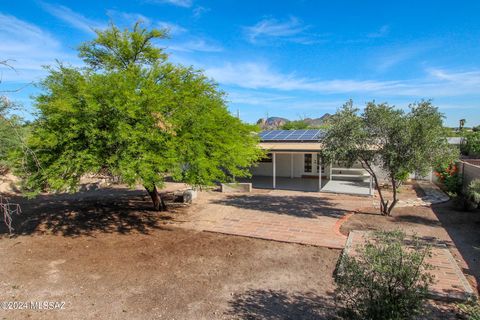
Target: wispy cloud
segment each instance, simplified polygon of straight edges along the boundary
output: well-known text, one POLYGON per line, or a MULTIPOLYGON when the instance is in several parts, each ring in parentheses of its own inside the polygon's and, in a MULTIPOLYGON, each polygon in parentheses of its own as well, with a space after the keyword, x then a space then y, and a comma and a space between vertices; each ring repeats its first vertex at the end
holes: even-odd
POLYGON ((380 27, 379 30, 376 31, 368 34, 367 37, 370 38, 382 38, 388 35, 390 31, 390 27, 388 25, 384 25, 380 27))
POLYGON ((102 23, 92 20, 76 12, 65 6, 59 5, 55 5, 48 3, 44 2, 40 2, 43 9, 52 15, 68 24, 73 27, 84 32, 94 34, 94 29, 102 29, 106 27, 106 25, 102 23))
POLYGON ((453 72, 441 69, 429 69, 423 77, 415 79, 385 81, 370 79, 359 80, 355 79, 317 79, 299 76, 295 74, 285 74, 274 70, 267 64, 251 62, 243 63, 226 63, 220 66, 212 66, 204 68, 206 73, 221 84, 257 90, 265 89, 283 91, 298 91, 311 92, 319 94, 342 94, 357 93, 381 96, 406 96, 431 98, 447 96, 455 96, 469 94, 478 95, 480 91, 480 71, 458 72, 453 72))
POLYGON ((188 8, 192 6, 193 2, 192 0, 148 0, 148 2, 156 3, 160 3, 169 4, 181 7, 188 8))
POLYGON ((107 14, 114 23, 117 24, 124 25, 128 27, 132 25, 137 22, 141 22, 146 25, 150 25, 152 23, 150 18, 146 17, 146 16, 139 13, 124 12, 115 10, 109 10, 108 9, 107 14))
POLYGON ((193 9, 193 17, 196 19, 200 18, 202 16, 206 13, 210 11, 210 10, 211 9, 200 6, 198 6, 193 9))
POLYGON ((382 49, 376 49, 377 52, 372 55, 373 60, 371 62, 373 69, 380 72, 384 72, 400 64, 410 60, 418 57, 436 48, 438 44, 431 41, 426 42, 409 44, 396 45, 392 45, 382 49))
POLYGON ((170 35, 179 35, 187 32, 189 31, 185 28, 177 24, 164 21, 159 21, 157 24, 159 28, 166 29, 168 30, 170 35))
POLYGON ((264 19, 252 26, 243 27, 248 41, 252 43, 257 43, 274 39, 295 42, 306 43, 307 40, 313 40, 303 33, 310 27, 304 25, 297 17, 289 17, 291 18, 283 22, 273 18, 264 19))
POLYGON ((193 37, 189 39, 182 42, 173 43, 167 45, 167 48, 173 51, 188 52, 219 52, 223 51, 223 47, 215 43, 202 38, 193 37))
POLYGON ((0 51, 0 60, 11 59, 11 64, 17 71, 13 71, 8 69, 2 70, 2 80, 8 82, 26 82, 38 80, 44 73, 42 66, 52 64, 58 59, 68 62, 77 61, 73 53, 65 52, 60 43, 49 33, 35 25, 24 21, 12 16, 0 13, 0 51))

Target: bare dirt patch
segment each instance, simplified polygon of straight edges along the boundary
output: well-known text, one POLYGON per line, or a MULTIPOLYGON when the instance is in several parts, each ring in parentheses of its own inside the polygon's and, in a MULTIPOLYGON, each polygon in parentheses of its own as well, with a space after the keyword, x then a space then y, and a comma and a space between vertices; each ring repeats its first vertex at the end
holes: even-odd
POLYGON ((150 200, 143 192, 124 189, 105 189, 73 195, 43 196, 33 200, 17 199, 22 205, 24 213, 15 220, 16 234, 11 238, 5 234, 0 240, 0 252, 4 258, 0 274, 1 300, 26 301, 66 301, 65 310, 51 311, 1 311, 0 315, 10 318, 61 319, 116 319, 120 318, 137 319, 234 319, 283 317, 309 319, 317 319, 334 313, 331 295, 333 288, 332 274, 341 251, 322 248, 273 242, 182 229, 175 226, 188 218, 187 210, 180 206, 167 213, 150 212, 150 200))

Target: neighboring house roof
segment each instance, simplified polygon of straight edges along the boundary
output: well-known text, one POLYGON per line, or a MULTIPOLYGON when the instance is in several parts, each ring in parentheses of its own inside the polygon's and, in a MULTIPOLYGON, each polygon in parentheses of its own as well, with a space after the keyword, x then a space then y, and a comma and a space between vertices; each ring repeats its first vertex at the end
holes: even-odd
POLYGON ((447 140, 449 144, 458 145, 462 144, 462 142, 464 138, 462 137, 448 137, 447 140))
POLYGON ((261 142, 280 142, 284 143, 287 142, 291 143, 302 142, 319 142, 324 135, 324 131, 317 129, 306 129, 302 130, 270 130, 262 131, 259 135, 261 142))

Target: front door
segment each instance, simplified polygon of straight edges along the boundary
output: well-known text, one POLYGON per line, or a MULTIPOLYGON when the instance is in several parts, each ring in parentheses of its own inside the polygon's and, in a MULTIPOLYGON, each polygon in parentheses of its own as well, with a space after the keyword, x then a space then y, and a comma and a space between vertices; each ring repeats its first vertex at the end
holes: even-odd
POLYGON ((312 154, 311 153, 307 153, 305 154, 304 155, 304 169, 303 171, 304 175, 314 175, 316 176, 320 174, 318 173, 324 173, 325 171, 325 167, 320 155, 320 154, 316 153, 312 154))

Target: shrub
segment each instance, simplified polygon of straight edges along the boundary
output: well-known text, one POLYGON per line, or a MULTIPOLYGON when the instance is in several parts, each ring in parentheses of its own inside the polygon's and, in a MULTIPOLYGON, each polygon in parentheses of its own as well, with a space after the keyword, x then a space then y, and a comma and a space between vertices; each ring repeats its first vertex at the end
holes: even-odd
POLYGON ((473 209, 478 208, 480 204, 480 179, 475 179, 469 184, 465 193, 465 196, 470 205, 473 209))
POLYGON ((335 276, 335 281, 337 285, 336 294, 336 301, 340 308, 340 315, 348 319, 410 319, 417 315, 422 313, 429 286, 433 281, 433 277, 426 271, 433 267, 425 262, 425 257, 430 255, 431 250, 416 237, 407 240, 405 233, 401 231, 375 232, 365 245, 358 248, 354 256, 345 255, 340 259, 340 263, 335 276))
POLYGON ((461 194, 462 190, 462 178, 459 174, 458 166, 454 163, 451 163, 447 165, 440 165, 435 168, 435 174, 437 175, 439 182, 443 185, 446 190, 451 196, 455 196, 461 194))
POLYGON ((468 320, 480 320, 480 304, 479 300, 471 300, 466 303, 462 304, 459 305, 459 309, 465 314, 468 320))

